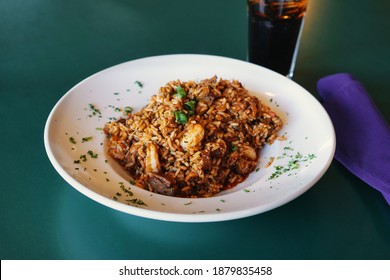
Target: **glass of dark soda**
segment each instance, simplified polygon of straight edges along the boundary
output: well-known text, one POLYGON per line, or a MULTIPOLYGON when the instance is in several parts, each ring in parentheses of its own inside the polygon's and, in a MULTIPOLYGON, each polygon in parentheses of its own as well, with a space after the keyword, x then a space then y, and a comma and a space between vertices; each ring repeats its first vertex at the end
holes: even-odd
POLYGON ((290 78, 292 78, 299 46, 299 43, 303 27, 305 13, 307 8, 308 0, 247 0, 248 10, 248 61, 266 67, 290 78))

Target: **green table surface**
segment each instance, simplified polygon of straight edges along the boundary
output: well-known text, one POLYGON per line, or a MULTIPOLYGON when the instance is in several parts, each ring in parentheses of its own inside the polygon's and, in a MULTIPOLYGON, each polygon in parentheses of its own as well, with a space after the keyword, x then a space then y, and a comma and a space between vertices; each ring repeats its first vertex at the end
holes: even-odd
MULTIPOLYGON (((230 221, 211 223, 181 223, 152 220, 123 213, 104 206, 84 196, 64 181, 50 163, 44 148, 43 136, 45 121, 56 102, 73 86, 87 77, 105 68, 137 58, 166 54, 192 53, 217 55, 246 60, 247 39, 246 26, 246 0, 168 0, 164 1, 108 0, 1 0, 0 5, 0 121, 2 133, 0 149, 1 178, 0 219, 0 259, 390 259, 390 208, 381 194, 350 173, 335 159, 328 170, 315 186, 298 198, 276 209, 251 217, 230 221)), ((340 72, 350 72, 363 82, 386 120, 390 121, 390 37, 388 13, 390 5, 387 0, 368 1, 360 0, 311 0, 302 39, 294 80, 317 97, 316 82, 323 76, 340 72)))

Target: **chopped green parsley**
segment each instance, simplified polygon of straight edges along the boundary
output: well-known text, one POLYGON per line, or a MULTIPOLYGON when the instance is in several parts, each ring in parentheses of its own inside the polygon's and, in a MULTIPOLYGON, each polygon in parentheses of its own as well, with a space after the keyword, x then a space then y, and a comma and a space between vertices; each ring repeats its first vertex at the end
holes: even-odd
POLYGON ((183 104, 183 106, 186 111, 187 111, 189 116, 193 115, 195 114, 196 102, 195 100, 191 100, 187 102, 183 104))
POLYGON ((143 205, 147 206, 148 205, 141 200, 136 198, 133 199, 127 200, 125 200, 129 203, 130 203, 138 205, 143 205))
POLYGON ((92 158, 97 158, 98 156, 98 154, 96 153, 92 153, 94 152, 90 150, 87 152, 91 157, 92 158))
MULTIPOLYGON (((302 163, 306 162, 311 161, 317 157, 313 154, 309 154, 305 156, 302 153, 298 152, 294 154, 283 153, 283 156, 278 157, 277 159, 279 160, 287 157, 289 159, 286 164, 282 165, 275 165, 274 167, 275 171, 272 173, 268 179, 275 179, 279 177, 284 174, 291 176, 295 171, 299 169, 302 164, 302 163)), ((293 149, 289 147, 285 147, 284 150, 293 151, 293 149)))
POLYGON ((125 114, 129 114, 132 113, 133 109, 131 108, 133 107, 127 106, 123 108, 125 109, 124 110, 125 114))
POLYGON ((188 95, 187 94, 184 89, 180 86, 179 85, 176 89, 176 97, 181 98, 179 99, 184 98, 188 95))
POLYGON ((82 139, 82 143, 87 142, 92 140, 94 138, 91 136, 87 137, 83 137, 82 139))
POLYGON ((89 105, 89 109, 92 111, 92 115, 89 116, 93 116, 98 115, 100 118, 101 116, 101 111, 94 106, 96 105, 91 104, 87 104, 89 105))
POLYGON ((143 83, 137 80, 138 81, 136 81, 133 83, 137 85, 141 88, 143 88, 143 83))
POLYGON ((133 192, 128 188, 126 188, 123 182, 119 182, 119 185, 123 192, 127 193, 128 196, 133 196, 133 192))
POLYGON ((173 112, 175 117, 176 121, 177 122, 181 124, 186 124, 188 122, 188 118, 186 114, 182 111, 175 111, 173 112))

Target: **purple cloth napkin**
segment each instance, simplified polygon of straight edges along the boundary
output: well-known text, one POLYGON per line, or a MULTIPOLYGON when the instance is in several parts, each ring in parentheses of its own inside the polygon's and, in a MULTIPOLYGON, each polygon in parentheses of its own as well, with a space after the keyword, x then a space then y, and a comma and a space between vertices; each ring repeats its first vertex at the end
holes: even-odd
POLYGON ((319 93, 323 100, 322 104, 327 111, 333 123, 335 129, 337 142, 336 149, 335 158, 345 166, 348 170, 374 188, 381 192, 390 205, 390 126, 380 113, 362 84, 349 74, 342 73, 324 77, 318 81, 317 86, 319 93))

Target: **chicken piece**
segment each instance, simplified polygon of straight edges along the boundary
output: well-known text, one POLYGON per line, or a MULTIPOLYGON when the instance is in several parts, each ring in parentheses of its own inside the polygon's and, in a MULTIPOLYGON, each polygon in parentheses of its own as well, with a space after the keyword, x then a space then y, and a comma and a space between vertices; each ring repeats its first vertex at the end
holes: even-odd
POLYGON ((158 153, 158 148, 155 144, 151 142, 152 143, 148 143, 146 151, 146 172, 149 173, 156 173, 160 172, 160 165, 158 153))
POLYGON ((255 149, 249 146, 244 146, 240 149, 242 153, 246 158, 253 160, 256 160, 257 158, 257 154, 255 149))
POLYGON ((249 160, 244 157, 238 159, 236 167, 236 171, 237 173, 242 175, 246 175, 253 171, 256 167, 256 162, 249 160))
POLYGON ((186 151, 193 151, 197 149, 200 145, 201 141, 203 140, 204 134, 205 132, 203 127, 199 124, 195 124, 193 125, 188 125, 184 134, 180 142, 180 146, 186 151))

